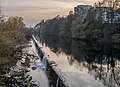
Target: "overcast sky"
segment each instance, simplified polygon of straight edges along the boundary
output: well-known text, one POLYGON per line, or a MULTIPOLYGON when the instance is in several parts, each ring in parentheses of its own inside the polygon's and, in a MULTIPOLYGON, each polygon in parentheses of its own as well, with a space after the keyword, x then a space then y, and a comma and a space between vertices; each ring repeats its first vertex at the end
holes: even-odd
POLYGON ((1 0, 2 4, 2 9, 5 15, 10 16, 19 16, 23 17, 25 22, 27 25, 28 26, 33 26, 38 22, 43 19, 45 19, 52 18, 59 14, 59 15, 63 16, 67 15, 70 10, 73 10, 74 6, 77 6, 79 4, 92 4, 97 1, 99 0, 1 0))

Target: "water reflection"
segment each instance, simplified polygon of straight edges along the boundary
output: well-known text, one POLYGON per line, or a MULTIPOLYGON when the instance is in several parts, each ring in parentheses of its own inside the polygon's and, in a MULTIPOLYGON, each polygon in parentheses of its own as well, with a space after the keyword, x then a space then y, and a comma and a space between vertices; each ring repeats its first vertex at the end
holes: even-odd
POLYGON ((107 87, 119 87, 120 85, 120 53, 120 47, 119 45, 105 44, 101 44, 89 42, 86 42, 78 40, 74 40, 69 38, 61 37, 54 37, 48 36, 50 37, 45 36, 39 41, 44 44, 45 42, 45 46, 49 47, 51 50, 52 51, 58 55, 63 52, 64 53, 67 55, 67 59, 70 65, 77 64, 78 67, 79 65, 79 69, 82 66, 86 67, 88 69, 88 73, 93 76, 94 76, 94 79, 100 81, 107 87))

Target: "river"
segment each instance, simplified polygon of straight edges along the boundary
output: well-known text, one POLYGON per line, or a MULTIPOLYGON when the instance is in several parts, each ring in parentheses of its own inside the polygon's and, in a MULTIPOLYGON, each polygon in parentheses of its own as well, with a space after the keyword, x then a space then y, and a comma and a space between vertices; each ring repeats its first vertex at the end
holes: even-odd
POLYGON ((67 83, 69 87, 120 87, 120 45, 118 44, 102 44, 90 42, 87 42, 79 40, 72 39, 64 37, 58 37, 48 36, 44 36, 39 39, 40 43, 43 47, 44 52, 45 50, 46 55, 48 55, 50 59, 56 62, 58 68, 66 80, 66 84, 67 83))

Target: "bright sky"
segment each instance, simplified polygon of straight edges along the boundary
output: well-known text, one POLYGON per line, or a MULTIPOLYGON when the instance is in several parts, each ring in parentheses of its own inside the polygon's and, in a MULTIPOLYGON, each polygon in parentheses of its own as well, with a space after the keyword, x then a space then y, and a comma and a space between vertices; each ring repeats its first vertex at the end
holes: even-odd
POLYGON ((59 14, 59 15, 63 16, 67 15, 70 10, 74 10, 72 9, 79 4, 92 4, 97 1, 99 0, 1 0, 2 4, 2 9, 4 14, 8 16, 19 16, 23 17, 25 22, 27 26, 33 26, 38 22, 43 19, 53 18, 54 17, 59 14))

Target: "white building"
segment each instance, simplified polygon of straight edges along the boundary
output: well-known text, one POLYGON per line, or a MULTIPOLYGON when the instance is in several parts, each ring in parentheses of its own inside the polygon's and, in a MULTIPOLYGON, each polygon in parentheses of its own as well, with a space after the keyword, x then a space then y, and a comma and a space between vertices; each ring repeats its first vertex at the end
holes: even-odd
POLYGON ((95 19, 99 21, 100 23, 106 25, 104 24, 108 24, 114 29, 114 33, 120 33, 120 13, 119 12, 115 12, 115 10, 111 7, 96 7, 95 10, 96 10, 96 14, 95 19))
POLYGON ((89 10, 93 8, 92 7, 91 5, 78 5, 78 6, 74 8, 74 12, 77 16, 78 14, 83 21, 87 15, 89 10))
POLYGON ((101 23, 105 24, 103 23, 112 23, 112 20, 114 16, 113 12, 113 8, 109 7, 97 7, 95 8, 96 12, 96 17, 95 17, 97 21, 98 19, 101 23))

